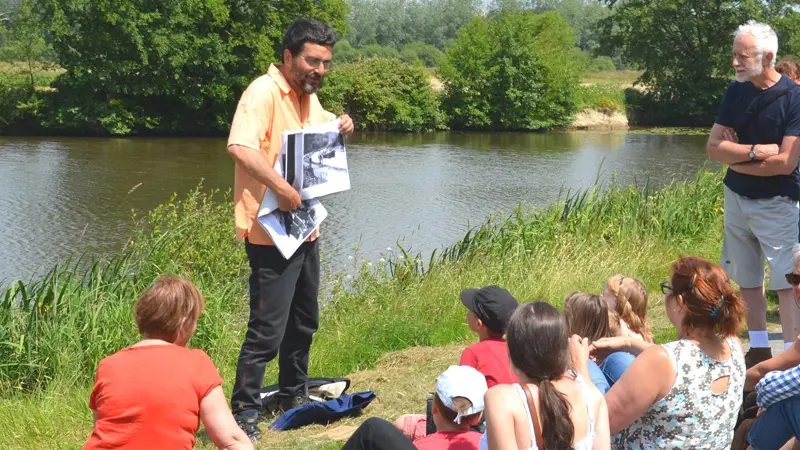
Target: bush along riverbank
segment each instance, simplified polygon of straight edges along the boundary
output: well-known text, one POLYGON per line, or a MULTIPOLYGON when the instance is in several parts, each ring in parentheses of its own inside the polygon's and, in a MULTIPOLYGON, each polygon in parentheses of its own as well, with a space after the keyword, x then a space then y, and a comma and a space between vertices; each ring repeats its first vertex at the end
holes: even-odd
MULTIPOLYGON (((395 250, 397 256, 376 269, 364 264, 358 276, 346 286, 338 276, 327 281, 329 293, 312 349, 311 376, 340 376, 375 367, 376 362, 389 352, 420 346, 437 347, 474 339, 464 323, 465 311, 458 298, 460 289, 493 283, 506 287, 523 302, 542 298, 558 305, 567 294, 577 289, 599 292, 608 276, 618 272, 642 277, 651 293, 651 316, 659 341, 673 337, 664 314, 658 283, 666 279, 670 263, 681 254, 695 254, 718 260, 721 240, 722 173, 701 171, 691 182, 673 184, 659 190, 615 185, 572 194, 544 210, 534 210, 522 205, 509 215, 499 215, 465 234, 464 238, 427 258, 395 250)), ((4 286, 0 293, 0 442, 4 448, 80 448, 92 427, 87 402, 96 366, 101 358, 137 341, 132 307, 139 292, 163 272, 187 276, 200 287, 206 298, 206 309, 191 345, 205 350, 215 362, 229 390, 246 322, 247 306, 246 289, 247 265, 242 245, 233 239, 230 201, 199 190, 182 199, 173 199, 138 220, 140 226, 127 247, 114 258, 61 265, 37 281, 4 286)), ((374 373, 362 388, 386 379, 374 373)), ((274 448, 278 443, 266 438, 260 448, 274 448)), ((270 364, 266 381, 275 379, 275 366, 270 364)), ((404 361, 408 369, 413 371, 414 361, 404 361)))

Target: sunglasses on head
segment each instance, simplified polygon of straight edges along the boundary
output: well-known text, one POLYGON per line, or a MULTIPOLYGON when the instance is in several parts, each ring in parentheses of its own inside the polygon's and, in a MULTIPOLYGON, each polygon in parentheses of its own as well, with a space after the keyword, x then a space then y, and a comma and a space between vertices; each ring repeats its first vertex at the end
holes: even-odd
POLYGON ((672 293, 673 289, 669 281, 665 281, 660 283, 660 287, 662 291, 662 293, 666 296, 670 295, 672 293))
POLYGON ((793 286, 797 286, 800 285, 800 274, 792 273, 789 273, 785 274, 786 281, 793 286))

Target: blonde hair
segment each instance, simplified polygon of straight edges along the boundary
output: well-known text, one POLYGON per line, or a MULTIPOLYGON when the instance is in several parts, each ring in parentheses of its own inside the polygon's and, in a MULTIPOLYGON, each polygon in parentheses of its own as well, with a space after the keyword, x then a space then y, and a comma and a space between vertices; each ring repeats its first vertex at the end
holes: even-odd
POLYGON ((137 326, 141 334, 150 338, 162 339, 171 343, 176 341, 181 331, 192 330, 204 308, 204 300, 202 295, 193 283, 183 278, 175 276, 160 276, 153 285, 142 293, 135 306, 135 318, 137 326))
POLYGON ((650 332, 647 317, 648 296, 646 288, 642 282, 637 279, 617 274, 608 279, 606 284, 608 289, 616 298, 616 304, 613 310, 621 321, 624 321, 630 330, 641 335, 646 340, 652 340, 652 335, 650 332))

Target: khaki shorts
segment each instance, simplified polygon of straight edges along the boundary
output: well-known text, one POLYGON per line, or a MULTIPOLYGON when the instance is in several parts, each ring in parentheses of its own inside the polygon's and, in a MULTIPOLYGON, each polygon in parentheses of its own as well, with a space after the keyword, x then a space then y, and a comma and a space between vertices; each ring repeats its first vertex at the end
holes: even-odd
POLYGON ((797 202, 787 197, 781 196, 764 199, 750 199, 736 194, 726 186, 724 190, 724 236, 721 266, 741 288, 756 288, 764 285, 764 260, 766 259, 771 273, 769 286, 769 290, 779 290, 791 288, 783 276, 793 271, 792 247, 798 240, 798 223, 800 219, 800 207, 797 202))

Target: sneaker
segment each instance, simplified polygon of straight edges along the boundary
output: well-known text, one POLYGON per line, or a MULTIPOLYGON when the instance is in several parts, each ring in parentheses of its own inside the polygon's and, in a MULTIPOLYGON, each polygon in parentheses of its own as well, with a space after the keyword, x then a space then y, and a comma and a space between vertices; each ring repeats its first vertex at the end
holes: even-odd
POLYGON ((258 441, 261 437, 261 432, 258 426, 260 419, 260 414, 255 410, 244 410, 234 415, 235 420, 239 426, 245 433, 252 442, 258 441))
POLYGON ((745 361, 746 368, 748 369, 756 365, 761 362, 765 361, 772 358, 771 348, 750 348, 744 357, 745 361))
POLYGON ((297 407, 307 404, 312 403, 308 396, 303 393, 297 393, 296 395, 290 396, 285 397, 280 400, 280 410, 285 413, 285 412, 297 407))

